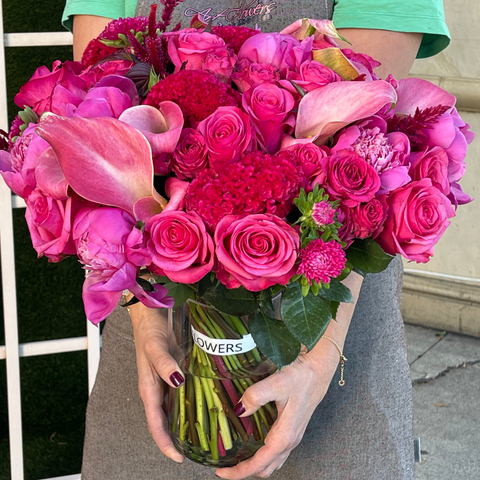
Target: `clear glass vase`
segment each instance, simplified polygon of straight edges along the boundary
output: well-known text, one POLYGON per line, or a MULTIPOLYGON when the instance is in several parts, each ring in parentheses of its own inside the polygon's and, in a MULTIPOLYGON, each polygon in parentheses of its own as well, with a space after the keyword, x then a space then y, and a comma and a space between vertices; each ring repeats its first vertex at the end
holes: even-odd
POLYGON ((189 300, 180 307, 173 309, 171 315, 175 355, 185 375, 185 383, 177 389, 170 388, 167 405, 170 433, 176 448, 188 458, 204 465, 219 467, 232 466, 252 456, 261 446, 277 415, 275 404, 271 403, 261 408, 254 414, 245 418, 237 417, 233 410, 247 388, 276 371, 276 366, 258 350, 248 330, 248 317, 237 317, 220 312, 200 300, 189 300))

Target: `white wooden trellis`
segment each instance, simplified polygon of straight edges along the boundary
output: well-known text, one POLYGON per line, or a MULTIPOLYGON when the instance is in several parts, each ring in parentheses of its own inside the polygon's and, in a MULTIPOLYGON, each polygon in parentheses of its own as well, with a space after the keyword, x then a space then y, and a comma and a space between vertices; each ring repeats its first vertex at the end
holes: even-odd
MULTIPOLYGON (((98 328, 87 322, 87 336, 19 344, 18 339, 17 312, 15 277, 14 248, 12 209, 25 207, 23 200, 13 195, 0 177, 0 247, 4 312, 5 346, 0 346, 0 359, 6 359, 7 379, 10 459, 12 480, 24 480, 20 376, 20 357, 88 350, 88 388, 91 392, 98 367, 101 340, 98 328)), ((1 41, 0 52, 0 128, 8 132, 7 94, 6 88, 5 47, 49 46, 72 45, 72 35, 67 32, 31 33, 20 33, 4 34, 2 1, 0 0, 0 37, 1 41)), ((80 474, 46 479, 47 480, 80 480, 80 474)))

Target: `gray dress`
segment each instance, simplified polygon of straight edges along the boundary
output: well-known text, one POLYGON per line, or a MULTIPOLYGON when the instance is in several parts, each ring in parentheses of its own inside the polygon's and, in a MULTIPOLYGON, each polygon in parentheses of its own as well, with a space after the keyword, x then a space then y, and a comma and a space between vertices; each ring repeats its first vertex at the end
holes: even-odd
MULTIPOLYGON (((270 477, 276 480, 318 479, 331 480, 413 480, 412 400, 402 319, 399 308, 403 266, 397 257, 385 272, 368 276, 364 282, 343 350, 348 360, 345 369, 346 386, 338 387, 338 371, 325 397, 314 413, 301 443, 294 449, 282 468, 270 477)), ((142 402, 139 398, 132 327, 126 311, 118 308, 107 320, 103 335, 103 345, 99 371, 87 410, 82 480, 198 480, 215 478, 213 469, 188 461, 180 466, 163 456, 149 435, 142 402)), ((241 0, 241 5, 230 8, 212 5, 213 0, 185 0, 180 6, 175 23, 181 20, 183 26, 188 25, 190 17, 197 13, 214 17, 216 24, 238 23, 257 24, 265 31, 279 30, 298 18, 331 18, 331 1, 319 2, 313 7, 309 0, 273 1, 241 0)), ((149 1, 140 0, 138 13, 147 14, 149 1)))

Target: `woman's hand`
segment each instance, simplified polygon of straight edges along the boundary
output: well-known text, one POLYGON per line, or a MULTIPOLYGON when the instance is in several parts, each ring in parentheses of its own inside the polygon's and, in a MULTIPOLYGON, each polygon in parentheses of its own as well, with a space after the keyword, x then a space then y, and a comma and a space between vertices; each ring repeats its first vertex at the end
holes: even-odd
POLYGON ((177 363, 170 353, 171 342, 168 337, 168 321, 163 310, 150 309, 138 302, 129 308, 133 326, 139 383, 139 393, 144 405, 150 433, 157 445, 164 455, 178 463, 182 463, 184 458, 174 447, 168 431, 167 420, 162 408, 163 401, 165 394, 165 382, 172 387, 177 387, 184 383, 184 378, 177 363))
POLYGON ((265 445, 259 449, 253 457, 240 463, 236 467, 217 469, 216 475, 225 479, 238 480, 254 475, 263 478, 269 477, 273 472, 281 467, 288 457, 291 451, 300 443, 308 423, 316 407, 320 403, 327 391, 339 361, 338 351, 328 341, 320 340, 321 351, 316 351, 314 357, 310 356, 312 352, 300 355, 296 361, 273 375, 249 387, 245 392, 235 411, 245 411, 240 416, 247 416, 252 414, 262 406, 271 401, 275 401, 278 409, 278 417, 265 439, 265 445))

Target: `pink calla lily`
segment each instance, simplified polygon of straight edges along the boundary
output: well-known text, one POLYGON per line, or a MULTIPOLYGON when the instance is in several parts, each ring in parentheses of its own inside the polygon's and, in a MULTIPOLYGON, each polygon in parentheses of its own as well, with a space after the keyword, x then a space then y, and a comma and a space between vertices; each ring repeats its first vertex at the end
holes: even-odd
POLYGON ((351 123, 373 115, 379 111, 385 105, 396 102, 396 93, 394 88, 388 83, 384 81, 373 81, 371 82, 335 82, 307 93, 300 101, 299 105, 295 135, 296 139, 304 139, 319 145, 324 144, 327 139, 345 126, 351 123))
POLYGON ((54 150, 66 180, 79 195, 86 199, 96 203, 118 207, 133 215, 135 205, 141 198, 150 197, 145 202, 167 203, 153 188, 153 164, 149 143, 138 130, 116 119, 104 117, 100 118, 69 118, 47 115, 40 123, 36 130, 38 135, 48 142, 54 150))
POLYGON ((142 133, 148 140, 152 149, 152 155, 155 157, 163 153, 173 153, 179 140, 182 130, 184 122, 182 111, 178 105, 170 101, 160 102, 159 109, 146 105, 135 106, 127 109, 120 115, 119 120, 134 127, 142 133))
POLYGON ((429 81, 417 78, 407 78, 399 81, 397 90, 398 100, 394 110, 395 114, 414 115, 417 108, 420 110, 441 105, 451 107, 455 106, 456 98, 454 96, 429 81))
POLYGON ((166 182, 165 187, 166 193, 169 198, 168 204, 164 209, 164 211, 173 211, 182 210, 184 198, 188 188, 189 184, 188 182, 180 180, 174 177, 170 177, 166 182))
POLYGON ((65 200, 68 196, 68 183, 61 169, 57 158, 52 148, 48 147, 38 158, 36 163, 35 174, 37 185, 43 192, 49 195, 56 200, 65 200))

